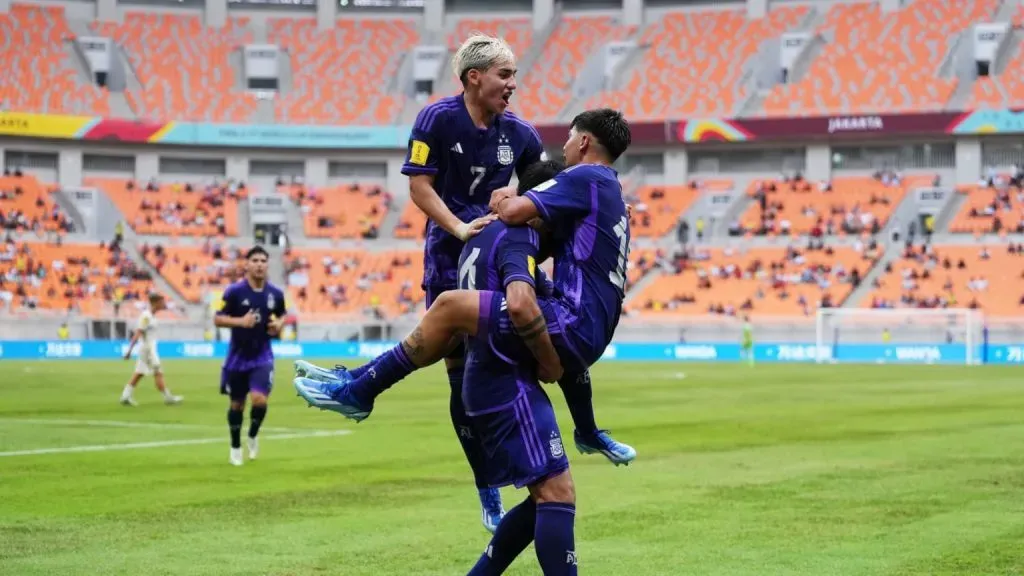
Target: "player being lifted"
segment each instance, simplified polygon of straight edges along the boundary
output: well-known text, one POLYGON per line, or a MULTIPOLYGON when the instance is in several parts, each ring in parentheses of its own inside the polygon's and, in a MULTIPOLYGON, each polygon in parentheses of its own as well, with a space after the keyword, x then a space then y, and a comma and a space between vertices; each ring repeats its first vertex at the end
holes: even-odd
POLYGON ((153 375, 158 390, 163 394, 165 404, 172 405, 180 403, 184 397, 172 395, 165 383, 161 363, 158 355, 156 334, 157 324, 155 314, 166 309, 166 302, 161 294, 151 292, 148 297, 149 306, 140 316, 126 352, 124 356, 125 360, 129 360, 136 343, 140 344, 138 357, 132 378, 123 390, 120 400, 121 404, 127 406, 137 406, 133 393, 139 382, 145 376, 153 375))
MULTIPOLYGON (((463 95, 441 99, 421 111, 413 128, 403 173, 410 176, 410 197, 428 216, 423 285, 428 309, 442 292, 457 288, 457 265, 464 243, 494 218, 487 215, 487 205, 492 191, 509 184, 513 170, 518 174, 545 155, 535 128, 506 110, 515 88, 515 56, 503 40, 477 34, 465 41, 453 59, 453 70, 463 84, 463 95)), ((481 475, 483 457, 477 439, 467 433, 471 424, 460 404, 465 350, 460 346, 447 355, 446 364, 450 386, 450 412, 453 425, 474 474, 482 507, 483 523, 492 533, 504 512, 499 491, 486 488, 481 475)), ((614 461, 622 461, 621 455, 632 450, 617 443, 594 425, 589 375, 577 374, 578 380, 560 382, 579 430, 590 439, 587 450, 604 454, 614 461)), ((342 369, 328 371, 301 361, 296 364, 298 375, 329 381, 350 376, 342 369)), ((360 375, 367 366, 353 370, 353 376, 360 375)))
POLYGON ((267 403, 273 384, 274 356, 270 340, 280 332, 286 313, 284 293, 266 280, 269 253, 259 245, 247 251, 244 278, 228 287, 223 294, 221 307, 215 318, 215 326, 232 328, 228 352, 221 373, 221 393, 231 397, 227 416, 231 441, 229 460, 232 465, 239 466, 243 464, 241 445, 241 430, 247 396, 251 403, 248 448, 250 459, 256 459, 258 452, 257 434, 267 414, 267 403))
MULTIPOLYGON (((503 222, 518 226, 540 216, 552 231, 555 259, 554 298, 541 299, 545 317, 537 319, 551 336, 566 373, 585 374, 588 367, 598 360, 610 341, 621 315, 629 241, 628 216, 615 171, 610 166, 630 144, 630 129, 620 113, 603 108, 582 113, 574 119, 569 139, 563 149, 569 169, 520 196, 515 196, 514 188, 495 191, 491 204, 503 222)), ((358 421, 369 416, 377 396, 416 369, 438 362, 450 348, 451 339, 460 335, 480 336, 481 325, 498 325, 513 330, 508 309, 493 309, 494 293, 471 290, 455 290, 441 294, 409 337, 391 350, 350 373, 341 371, 341 381, 321 382, 298 377, 293 384, 309 404, 334 411, 358 421), (500 315, 505 321, 495 323, 494 314, 500 315)), ((629 451, 628 460, 635 458, 635 450, 617 443, 629 451)), ((565 393, 573 388, 563 385, 565 393)))

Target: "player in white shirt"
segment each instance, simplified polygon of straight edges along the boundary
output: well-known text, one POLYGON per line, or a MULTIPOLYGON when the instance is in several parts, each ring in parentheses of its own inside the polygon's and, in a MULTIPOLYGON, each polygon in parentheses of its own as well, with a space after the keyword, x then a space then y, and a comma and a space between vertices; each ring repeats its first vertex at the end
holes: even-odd
POLYGON ((166 303, 162 295, 152 292, 149 296, 149 308, 143 312, 138 321, 127 351, 124 357, 128 361, 136 344, 140 344, 139 352, 133 376, 122 392, 120 403, 126 406, 137 406, 133 393, 140 380, 145 376, 153 375, 158 389, 163 394, 165 403, 169 405, 180 403, 184 398, 172 394, 165 384, 157 348, 156 330, 157 324, 155 314, 166 308, 166 303))

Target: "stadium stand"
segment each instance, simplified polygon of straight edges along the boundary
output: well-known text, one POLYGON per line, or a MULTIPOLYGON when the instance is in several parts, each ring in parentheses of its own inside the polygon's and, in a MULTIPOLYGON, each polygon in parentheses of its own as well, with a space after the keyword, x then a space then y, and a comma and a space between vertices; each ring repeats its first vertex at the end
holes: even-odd
POLYGON ((353 250, 327 250, 311 249, 292 249, 286 262, 287 283, 290 300, 304 314, 316 314, 318 318, 325 315, 367 312, 381 318, 393 317, 413 311, 423 300, 425 296, 420 287, 423 271, 423 252, 395 250, 376 252, 353 250))
POLYGON ((425 238, 425 229, 427 221, 426 214, 421 210, 410 200, 405 204, 398 223, 395 228, 394 234, 396 238, 405 239, 417 239, 421 240, 425 238))
POLYGON ((745 9, 671 13, 648 25, 639 43, 650 46, 637 69, 632 73, 622 89, 599 94, 587 101, 587 107, 612 106, 622 109, 631 120, 697 117, 729 117, 736 114, 738 106, 747 94, 747 89, 740 81, 745 63, 756 53, 762 42, 779 35, 798 24, 808 14, 808 8, 801 6, 774 7, 765 19, 747 20, 745 9))
POLYGON ((74 231, 73 222, 49 196, 55 187, 41 184, 35 176, 17 171, 5 170, 0 180, 0 229, 17 232, 31 231, 40 234, 44 232, 63 233, 74 231))
POLYGON ((379 236, 380 227, 390 207, 394 197, 380 186, 361 186, 357 184, 319 188, 314 188, 301 185, 287 185, 278 187, 278 192, 288 195, 302 211, 305 234, 310 237, 375 239, 379 236))
POLYGON ((673 272, 659 275, 635 295, 628 308, 633 313, 646 313, 695 315, 710 314, 738 316, 748 313, 761 316, 781 315, 804 316, 811 315, 820 307, 839 307, 881 254, 881 248, 873 243, 866 246, 850 247, 828 247, 816 250, 790 248, 713 248, 695 247, 676 253, 669 264, 673 272))
POLYGON ((996 246, 918 246, 905 249, 899 259, 887 267, 883 276, 876 282, 871 297, 861 302, 864 307, 881 308, 909 307, 916 308, 962 307, 984 309, 987 314, 998 316, 1018 316, 1024 313, 1024 246, 1013 242, 996 246))
POLYGON ((755 199, 741 220, 742 230, 732 230, 733 234, 748 233, 777 235, 810 234, 814 236, 877 233, 886 225, 892 213, 910 189, 931 184, 935 176, 921 175, 900 178, 895 175, 881 173, 873 177, 845 177, 826 182, 813 183, 801 178, 784 181, 772 180, 753 181, 746 192, 755 199))
MULTIPOLYGON (((1018 46, 1009 48, 1013 51, 1001 74, 993 76, 986 76, 977 78, 973 86, 972 93, 966 104, 966 109, 993 108, 1017 108, 1024 104, 1024 81, 1021 77, 1021 72, 1024 68, 1024 51, 1018 46)), ((1024 25, 1024 7, 1018 7, 1012 22, 1013 30, 1020 30, 1024 25)))
POLYGON ((705 192, 712 193, 731 189, 733 184, 731 180, 706 180, 699 183, 695 182, 687 185, 661 186, 643 186, 636 192, 636 196, 627 198, 633 205, 631 220, 631 233, 633 237, 643 237, 656 238, 664 236, 676 226, 681 215, 686 212, 699 195, 705 192))
POLYGON ((151 245, 144 243, 139 250, 142 257, 162 275, 178 293, 191 303, 200 303, 213 291, 222 290, 242 276, 244 269, 244 257, 239 249, 220 240, 208 240, 201 246, 166 246, 162 244, 151 245))
POLYGON ((60 245, 37 243, 17 243, 10 239, 0 247, 0 307, 9 310, 44 310, 63 313, 75 312, 88 316, 116 314, 130 317, 138 314, 139 308, 134 304, 140 304, 153 285, 150 275, 132 262, 126 253, 118 249, 112 250, 103 245, 74 244, 60 245))
POLYGON ((919 0, 894 13, 883 13, 878 3, 835 4, 829 11, 825 22, 815 32, 830 40, 810 66, 804 78, 791 84, 777 86, 763 104, 763 113, 770 116, 878 112, 934 111, 944 109, 957 85, 956 78, 939 78, 938 72, 951 38, 974 24, 993 17, 999 5, 998 0, 919 0))
POLYGON ((211 28, 204 25, 202 16, 129 12, 122 23, 98 22, 91 25, 97 34, 110 37, 122 47, 130 59, 142 86, 141 92, 130 90, 124 92, 128 102, 139 117, 193 121, 250 122, 256 109, 256 98, 251 93, 237 89, 234 74, 229 61, 230 52, 253 40, 246 19, 229 18, 224 28, 211 28))
POLYGON ((108 93, 79 75, 69 60, 68 43, 74 36, 66 23, 63 7, 13 4, 9 13, 0 14, 0 56, 4 73, 4 81, 0 83, 0 108, 35 112, 108 115, 110 111, 108 93))
POLYGON ((293 82, 292 90, 277 99, 277 121, 304 124, 355 124, 366 125, 394 123, 404 103, 404 97, 386 93, 387 79, 396 73, 403 54, 409 53, 419 40, 414 22, 404 20, 338 20, 331 31, 318 31, 315 19, 273 19, 269 27, 268 34, 270 42, 279 44, 291 58, 293 82))
POLYGON ((959 187, 957 191, 966 196, 965 200, 950 225, 950 230, 959 233, 992 233, 996 234, 1015 233, 1024 233, 1024 194, 1019 185, 1011 189, 1007 177, 1000 176, 981 185, 959 187))
POLYGON ((142 187, 132 180, 95 178, 86 178, 85 183, 103 190, 114 202, 125 216, 127 222, 137 233, 144 234, 174 236, 238 236, 238 201, 247 197, 245 188, 233 191, 222 185, 194 186, 188 183, 164 183, 153 181, 142 187))
POLYGON ((592 54, 602 45, 614 41, 623 40, 635 32, 636 27, 619 25, 614 18, 603 16, 563 17, 547 42, 540 56, 532 68, 523 75, 520 90, 516 95, 514 106, 520 110, 523 117, 536 121, 556 119, 572 98, 572 88, 574 80, 592 54))

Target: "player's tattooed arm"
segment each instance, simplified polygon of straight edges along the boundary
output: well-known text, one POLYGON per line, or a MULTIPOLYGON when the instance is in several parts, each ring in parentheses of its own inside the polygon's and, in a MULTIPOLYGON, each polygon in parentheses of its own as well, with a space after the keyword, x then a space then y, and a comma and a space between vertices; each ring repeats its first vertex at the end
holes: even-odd
POLYGON ((506 288, 506 297, 510 318, 518 333, 538 362, 540 380, 547 383, 558 381, 563 372, 559 357, 548 332, 546 322, 536 300, 535 288, 526 282, 513 281, 506 288))

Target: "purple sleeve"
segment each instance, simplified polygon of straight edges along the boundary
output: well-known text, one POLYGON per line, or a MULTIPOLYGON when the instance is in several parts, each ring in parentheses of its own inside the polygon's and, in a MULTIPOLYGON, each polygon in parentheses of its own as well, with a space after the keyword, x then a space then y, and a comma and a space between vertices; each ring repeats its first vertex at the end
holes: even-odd
POLYGON ((536 260, 539 249, 539 238, 535 230, 528 227, 510 228, 505 238, 497 259, 498 271, 502 280, 502 286, 507 287, 511 282, 518 281, 525 282, 531 286, 535 286, 536 260))
POLYGON ((217 315, 234 316, 238 314, 237 312, 236 291, 231 285, 221 294, 221 304, 216 313, 217 315))
POLYGON ((444 119, 439 117, 444 113, 441 108, 434 106, 427 106, 421 110, 412 129, 409 140, 406 158, 400 173, 408 176, 425 174, 432 175, 438 173, 438 161, 439 153, 438 148, 440 140, 436 131, 445 125, 444 119))
POLYGON ((553 179, 541 184, 523 194, 535 204, 542 219, 549 224, 556 224, 566 221, 574 221, 588 214, 591 208, 588 194, 564 171, 553 179))

